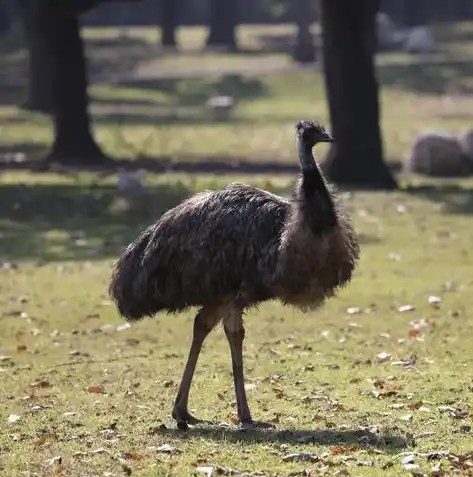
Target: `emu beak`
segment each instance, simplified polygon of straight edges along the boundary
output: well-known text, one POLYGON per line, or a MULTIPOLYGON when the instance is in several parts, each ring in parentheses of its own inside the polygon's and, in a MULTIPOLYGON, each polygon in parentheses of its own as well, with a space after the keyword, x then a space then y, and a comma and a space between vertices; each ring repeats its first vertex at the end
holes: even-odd
POLYGON ((331 134, 327 132, 323 132, 319 137, 317 142, 324 142, 331 143, 335 141, 335 140, 331 134))

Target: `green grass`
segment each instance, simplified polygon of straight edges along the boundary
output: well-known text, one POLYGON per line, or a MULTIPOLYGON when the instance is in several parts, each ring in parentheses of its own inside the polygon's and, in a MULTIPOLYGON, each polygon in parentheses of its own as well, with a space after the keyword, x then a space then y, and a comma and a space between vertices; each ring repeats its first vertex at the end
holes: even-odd
MULTIPOLYGON (((86 173, 44 174, 3 173, 0 178, 0 474, 6 476, 195 476, 198 467, 215 467, 214 475, 230 474, 229 468, 268 475, 412 475, 403 458, 414 454, 415 471, 429 475, 436 462, 424 454, 443 450, 459 455, 471 451, 472 360, 471 279, 472 181, 424 183, 408 177, 410 185, 398 193, 345 193, 343 198, 360 234, 362 259, 352 284, 317 313, 305 315, 272 302, 248 313, 245 358, 250 405, 256 419, 273 421, 274 431, 242 433, 232 427, 235 407, 228 345, 220 328, 210 336, 200 361, 191 395, 191 409, 199 416, 228 423, 230 428, 200 427, 183 434, 172 429, 170 413, 191 338, 193 312, 172 317, 161 315, 129 328, 118 317, 106 294, 112 263, 138 232, 185 196, 238 179, 287 195, 293 177, 185 175, 144 176, 150 194, 129 201, 115 193, 115 176, 102 177, 86 173), (319 456, 316 462, 289 462, 284 459, 290 453, 307 453, 319 456), (88 392, 88 388, 102 384, 104 393, 88 392), (429 296, 440 296, 440 304, 429 304, 429 296), (413 305, 412 311, 398 311, 404 305, 413 305), (170 454, 162 451, 162 445, 172 446, 170 454)), ((118 39, 118 29, 86 30, 93 74, 137 71, 127 85, 96 84, 91 88, 96 135, 107 152, 117 157, 147 155, 181 161, 200 161, 212 158, 293 161, 293 123, 304 115, 328 121, 322 76, 317 70, 286 70, 291 64, 286 54, 291 27, 242 27, 238 33, 245 51, 234 55, 201 52, 203 29, 182 29, 183 51, 176 55, 155 48, 156 33, 149 29, 132 29, 118 39), (282 68, 280 73, 243 75, 200 74, 176 79, 153 78, 153 73, 176 71, 182 75, 188 68, 237 68, 257 65, 282 68), (202 105, 213 94, 233 94, 238 101, 233 119, 223 124, 212 119, 202 105)), ((456 132, 471 125, 473 23, 437 28, 442 50, 423 59, 395 53, 377 56, 382 91, 382 125, 388 157, 404 158, 414 135, 428 128, 456 132)), ((16 109, 25 89, 1 87, 0 92, 0 155, 17 151, 33 157, 43 153, 51 140, 49 119, 16 109)), ((25 51, 14 49, 1 55, 2 74, 21 79, 25 72, 25 51)), ((455 464, 452 456, 439 460, 449 476, 453 464, 461 475, 468 475, 467 464, 455 464)))
MULTIPOLYGON (((160 50, 156 45, 157 33, 151 29, 85 29, 93 77, 101 75, 102 81, 91 87, 95 134, 106 152, 115 157, 133 157, 144 155, 176 161, 205 161, 208 157, 227 160, 246 159, 261 161, 292 161, 292 135, 294 122, 305 115, 329 122, 322 74, 318 69, 301 69, 292 64, 288 54, 293 31, 289 26, 241 26, 239 33, 242 52, 234 54, 201 51, 205 31, 200 28, 183 28, 180 34, 182 47, 179 53, 160 50), (214 94, 231 94, 238 102, 230 120, 225 122, 215 120, 204 107, 205 101, 214 94), (124 84, 109 84, 105 78, 123 75, 130 77, 124 84), (238 74, 238 69, 253 68, 251 75, 238 74), (173 73, 179 78, 157 78, 156 75, 173 73), (254 68, 261 68, 260 74, 254 68)), ((415 135, 427 129, 458 133, 471 125, 473 105, 473 71, 471 65, 473 50, 473 23, 435 27, 440 47, 436 54, 425 56, 412 56, 399 53, 386 53, 377 55, 378 73, 381 86, 382 126, 387 158, 397 160, 405 158, 415 135)), ((0 125, 2 133, 0 152, 15 150, 34 157, 43 154, 51 140, 50 120, 46 117, 25 112, 15 107, 25 95, 24 87, 0 88, 0 125)), ((2 56, 2 74, 12 78, 26 78, 25 51, 19 50, 2 56)))
POLYGON ((185 195, 237 179, 287 194, 292 178, 185 176, 146 177, 151 196, 128 203, 114 194, 114 177, 102 179, 92 175, 31 175, 7 173, 0 177, 0 251, 5 264, 0 271, 0 471, 3 476, 95 475, 178 476, 200 474, 195 469, 209 466, 272 475, 344 475, 375 476, 412 475, 401 460, 412 453, 418 472, 429 473, 438 461, 450 476, 453 457, 430 461, 423 453, 446 451, 459 455, 471 451, 472 363, 472 321, 468 313, 473 305, 471 269, 472 182, 421 184, 412 179, 409 187, 397 193, 344 193, 344 203, 353 217, 362 243, 362 259, 352 284, 318 312, 305 315, 275 303, 266 304, 246 316, 245 358, 249 400, 255 418, 274 422, 276 430, 242 433, 232 427, 235 409, 228 344, 220 328, 208 338, 191 393, 191 410, 201 417, 226 422, 231 428, 200 427, 185 433, 173 430, 170 413, 191 338, 193 313, 170 317, 163 315, 126 328, 106 296, 112 262, 129 239, 185 195), (286 455, 303 452, 319 456, 317 462, 285 462, 286 455), (91 393, 88 387, 102 385, 104 393, 91 393), (441 304, 429 304, 429 296, 441 296, 441 304), (412 311, 398 311, 402 305, 413 305, 412 311), (171 446, 170 455, 158 449, 165 445, 171 446), (20 416, 16 422, 7 422, 11 415, 20 416), (61 456, 62 464, 51 459, 61 456))

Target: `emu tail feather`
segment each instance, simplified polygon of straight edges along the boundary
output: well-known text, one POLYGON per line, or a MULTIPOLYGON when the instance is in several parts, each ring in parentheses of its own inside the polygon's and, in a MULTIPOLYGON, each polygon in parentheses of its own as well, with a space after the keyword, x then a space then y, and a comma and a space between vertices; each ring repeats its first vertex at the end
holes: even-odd
POLYGON ((120 314, 127 320, 132 321, 136 321, 146 316, 150 316, 157 312, 160 308, 153 297, 156 292, 150 279, 150 270, 143 263, 144 253, 148 245, 152 235, 152 231, 148 229, 143 232, 138 238, 127 247, 115 265, 112 275, 109 287, 109 292, 110 296, 115 303, 120 314))

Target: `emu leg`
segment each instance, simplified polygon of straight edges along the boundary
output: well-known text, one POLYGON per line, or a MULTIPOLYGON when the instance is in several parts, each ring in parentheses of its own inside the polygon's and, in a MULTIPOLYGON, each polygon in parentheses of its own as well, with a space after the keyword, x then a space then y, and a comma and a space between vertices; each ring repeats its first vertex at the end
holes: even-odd
POLYGON ((194 319, 193 338, 184 372, 182 378, 172 413, 172 417, 177 421, 177 425, 179 429, 183 430, 187 429, 188 425, 197 423, 201 421, 191 415, 188 411, 188 403, 189 393, 198 358, 203 344, 207 336, 220 320, 222 316, 219 309, 201 309, 194 319))
POLYGON ((232 362, 232 366, 237 406, 238 422, 241 427, 253 427, 253 422, 248 404, 244 382, 243 359, 243 343, 245 335, 245 331, 242 318, 242 311, 232 310, 224 319, 224 330, 230 346, 232 362))

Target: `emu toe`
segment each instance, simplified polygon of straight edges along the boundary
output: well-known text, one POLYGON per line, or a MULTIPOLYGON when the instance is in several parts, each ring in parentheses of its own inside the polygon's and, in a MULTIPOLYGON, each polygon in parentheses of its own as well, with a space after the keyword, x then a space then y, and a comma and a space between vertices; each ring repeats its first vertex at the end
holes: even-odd
POLYGON ((177 408, 173 408, 172 417, 177 423, 177 428, 180 430, 187 430, 190 424, 191 425, 203 424, 207 423, 207 421, 199 419, 193 416, 186 410, 181 410, 177 408))

